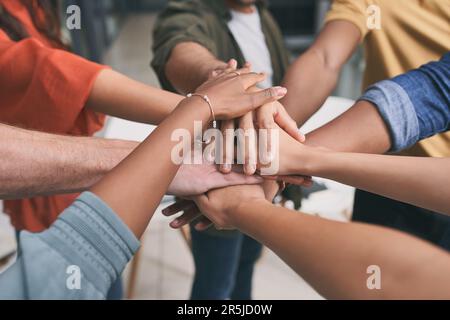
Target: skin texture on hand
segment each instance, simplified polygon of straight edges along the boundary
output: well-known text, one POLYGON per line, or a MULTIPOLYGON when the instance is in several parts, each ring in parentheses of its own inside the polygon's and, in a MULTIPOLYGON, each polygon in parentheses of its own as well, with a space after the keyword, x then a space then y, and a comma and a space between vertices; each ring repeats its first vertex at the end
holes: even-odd
POLYGON ((230 219, 232 213, 240 203, 240 199, 244 195, 246 201, 253 199, 257 199, 266 200, 270 202, 274 199, 278 192, 284 188, 284 184, 274 181, 267 180, 262 183, 251 185, 237 185, 209 191, 202 195, 195 196, 185 200, 180 200, 166 208, 161 212, 166 216, 172 216, 178 213, 183 212, 181 216, 177 218, 170 223, 171 227, 176 229, 188 224, 196 220, 195 228, 199 231, 203 231, 215 224, 217 229, 235 229, 230 219), (211 197, 216 197, 217 194, 222 195, 218 201, 218 208, 225 208, 222 210, 216 210, 210 213, 208 207, 201 207, 205 200, 211 197), (227 201, 227 192, 234 192, 237 190, 242 194, 227 201))
POLYGON ((212 189, 216 189, 236 185, 258 184, 262 182, 263 178, 256 176, 247 176, 241 173, 233 171, 228 174, 224 174, 219 171, 215 165, 182 165, 178 171, 167 192, 169 194, 181 197, 186 197, 203 194, 212 189))
MULTIPOLYGON (((178 143, 171 138, 174 130, 178 129, 186 131, 189 136, 194 136, 194 123, 199 120, 203 125, 203 131, 210 124, 211 118, 210 110, 206 107, 203 99, 192 99, 184 99, 171 114, 168 118, 164 120, 146 140, 142 143, 123 161, 90 189, 108 204, 138 238, 142 235, 167 189, 179 169, 179 165, 174 163, 171 158, 173 149, 178 143)), ((262 80, 261 75, 248 74, 240 76, 233 76, 225 75, 214 79, 202 86, 201 93, 209 96, 219 111, 217 115, 219 120, 240 116, 266 103, 280 98, 280 96, 267 95, 259 93, 247 93, 246 90, 262 80), (233 110, 228 109, 230 105, 234 106, 233 110)))
POLYGON ((249 83, 258 83, 265 80, 266 74, 248 73, 246 69, 242 69, 235 73, 225 73, 216 78, 212 78, 195 90, 197 94, 208 96, 212 103, 212 107, 214 111, 217 120, 228 120, 237 118, 244 114, 256 109, 262 105, 278 100, 284 97, 287 92, 285 88, 279 87, 275 87, 257 92, 252 92, 249 88, 249 83), (243 90, 247 93, 242 95, 237 99, 238 94, 243 90), (233 83, 233 86, 228 85, 233 83))

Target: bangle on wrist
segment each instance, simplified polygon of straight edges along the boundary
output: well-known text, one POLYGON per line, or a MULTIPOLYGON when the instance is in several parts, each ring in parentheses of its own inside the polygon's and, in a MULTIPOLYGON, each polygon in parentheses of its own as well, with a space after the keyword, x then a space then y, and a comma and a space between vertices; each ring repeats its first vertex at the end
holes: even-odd
POLYGON ((216 120, 214 110, 211 101, 207 95, 203 95, 195 93, 190 93, 185 97, 189 98, 194 97, 194 96, 202 98, 208 105, 209 106, 213 122, 213 128, 216 129, 217 129, 217 122, 216 120))

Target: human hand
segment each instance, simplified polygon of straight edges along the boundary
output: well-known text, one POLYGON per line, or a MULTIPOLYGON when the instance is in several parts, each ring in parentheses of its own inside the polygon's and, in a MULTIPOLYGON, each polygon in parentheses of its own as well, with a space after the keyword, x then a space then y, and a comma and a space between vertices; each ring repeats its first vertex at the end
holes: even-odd
POLYGON ((260 177, 256 176, 247 176, 241 173, 234 171, 228 174, 224 174, 218 171, 217 166, 208 164, 200 165, 191 164, 193 165, 182 165, 176 175, 168 189, 167 194, 184 197, 203 194, 210 190, 235 185, 242 185, 259 184, 264 180, 260 177))
POLYGON ((181 200, 163 210, 162 213, 166 216, 172 216, 183 211, 182 215, 170 223, 171 228, 179 228, 201 217, 195 226, 196 230, 201 231, 205 230, 214 224, 218 230, 227 229, 234 229, 234 224, 232 220, 232 215, 237 211, 237 207, 243 202, 256 201, 267 201, 265 196, 274 197, 279 188, 277 183, 273 184, 273 181, 269 181, 264 185, 241 185, 212 190, 205 194, 193 197, 189 200, 181 200))
MULTIPOLYGON (((209 219, 207 214, 204 216, 194 200, 198 197, 191 197, 192 200, 182 199, 163 210, 163 214, 166 216, 171 216, 183 212, 181 216, 177 218, 170 223, 171 227, 176 229, 188 224, 195 220, 197 220, 195 227, 196 230, 203 231, 215 224, 209 219)), ((267 180, 259 186, 262 188, 266 200, 270 202, 274 199, 278 192, 284 188, 284 185, 273 181, 267 180)), ((243 194, 247 196, 252 193, 248 187, 243 194)), ((244 191, 243 188, 237 188, 236 190, 244 191)), ((232 202, 228 202, 230 206, 233 206, 232 202)), ((247 197, 243 201, 248 201, 247 197)), ((229 225, 228 228, 233 227, 229 225)), ((222 228, 225 226, 218 226, 222 228)))
POLYGON ((196 94, 208 96, 211 101, 215 115, 218 120, 227 120, 239 117, 265 104, 281 99, 287 92, 286 88, 279 87, 275 87, 257 92, 248 92, 247 90, 266 78, 266 74, 248 73, 248 68, 225 73, 212 78, 206 82, 196 90, 196 94))
MULTIPOLYGON (((228 173, 231 169, 231 165, 234 161, 234 138, 235 126, 236 124, 244 135, 239 139, 237 148, 245 154, 244 158, 240 160, 244 166, 244 173, 248 175, 252 175, 257 171, 257 160, 267 163, 271 161, 272 143, 271 138, 272 129, 281 128, 301 143, 305 141, 305 136, 299 131, 295 122, 286 111, 281 103, 276 101, 264 105, 257 109, 246 114, 236 121, 232 120, 222 121, 221 127, 223 139, 223 160, 220 168, 222 173, 228 173), (257 154, 258 144, 265 147, 267 152, 258 155, 267 157, 264 159, 257 159, 257 154)), ((260 89, 252 88, 251 92, 256 92, 260 89)))
POLYGON ((270 170, 266 171, 265 168, 267 165, 260 164, 259 167, 260 175, 265 179, 281 180, 287 183, 305 186, 308 187, 313 184, 310 174, 310 167, 315 161, 311 159, 321 159, 316 155, 322 152, 328 152, 324 149, 319 147, 314 147, 308 146, 299 142, 293 138, 283 130, 278 127, 278 139, 276 139, 274 147, 276 151, 272 162, 270 170))
MULTIPOLYGON (((230 59, 227 63, 222 65, 218 67, 213 67, 213 69, 209 71, 208 75, 208 79, 211 79, 221 75, 224 73, 229 73, 233 71, 237 71, 238 67, 238 62, 234 59, 230 59)), ((248 73, 250 71, 251 65, 249 62, 246 62, 243 67, 243 69, 248 69, 248 73)))

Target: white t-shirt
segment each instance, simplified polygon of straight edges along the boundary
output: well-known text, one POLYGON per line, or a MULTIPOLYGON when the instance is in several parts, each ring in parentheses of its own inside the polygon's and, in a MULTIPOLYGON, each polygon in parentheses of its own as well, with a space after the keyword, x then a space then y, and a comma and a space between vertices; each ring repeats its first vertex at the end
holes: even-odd
POLYGON ((273 72, 270 53, 265 40, 265 37, 262 30, 260 17, 258 11, 255 6, 252 14, 244 13, 231 10, 232 19, 228 22, 228 26, 231 32, 239 46, 246 60, 252 63, 252 71, 257 72, 263 72, 267 74, 266 80, 260 83, 259 87, 263 89, 273 86, 273 72))

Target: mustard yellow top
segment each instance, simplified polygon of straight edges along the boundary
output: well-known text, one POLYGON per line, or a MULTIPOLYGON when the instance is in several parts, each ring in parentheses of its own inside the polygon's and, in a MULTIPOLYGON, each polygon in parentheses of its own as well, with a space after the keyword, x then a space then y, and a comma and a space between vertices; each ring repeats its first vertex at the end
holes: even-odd
MULTIPOLYGON (((419 67, 428 62, 438 60, 442 55, 450 50, 450 0, 334 0, 325 20, 325 23, 335 20, 344 20, 353 23, 361 32, 361 41, 364 45, 366 62, 366 67, 363 84, 364 88, 379 81, 393 77, 419 67)), ((422 141, 406 153, 410 155, 441 157, 450 157, 450 131, 422 141)))

